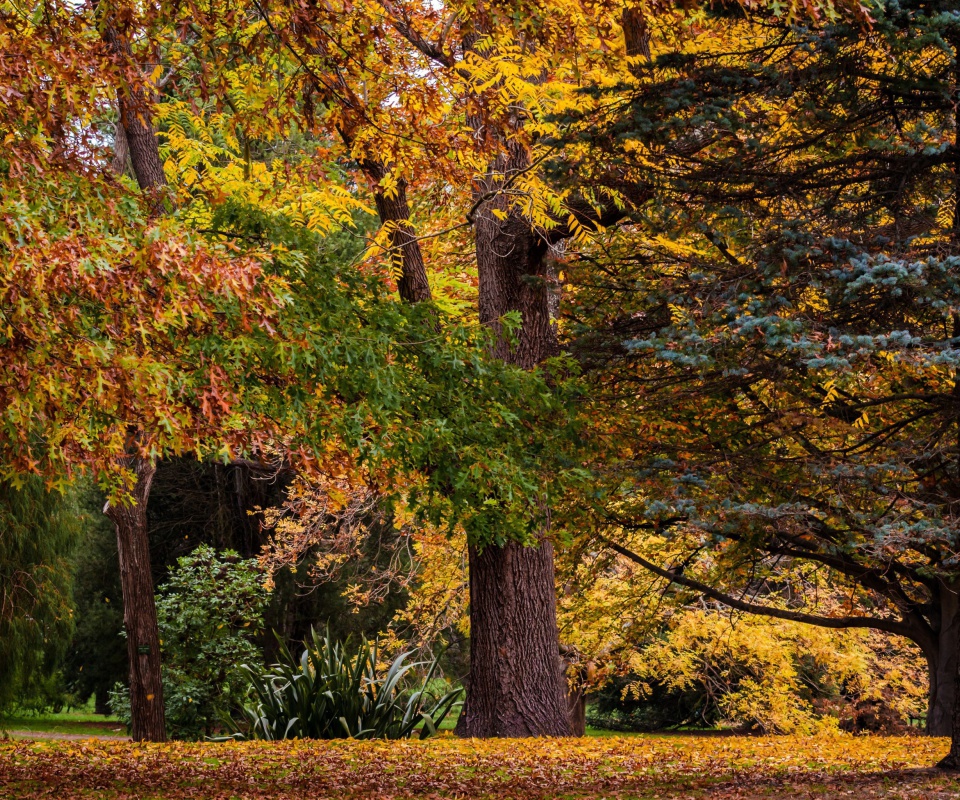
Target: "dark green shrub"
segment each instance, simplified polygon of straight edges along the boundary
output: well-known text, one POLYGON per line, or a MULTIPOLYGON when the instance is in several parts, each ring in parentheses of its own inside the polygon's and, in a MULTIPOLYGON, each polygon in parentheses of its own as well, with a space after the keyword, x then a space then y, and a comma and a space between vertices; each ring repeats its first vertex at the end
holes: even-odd
POLYGON ((265 669, 244 665, 250 679, 251 702, 243 710, 243 730, 235 734, 235 738, 272 739, 310 738, 402 739, 419 732, 420 739, 433 735, 455 704, 461 690, 447 691, 441 695, 430 690, 437 662, 411 662, 409 652, 398 655, 384 672, 378 665, 378 645, 364 638, 335 642, 328 633, 322 636, 313 630, 299 658, 295 658, 285 646, 280 647, 280 662, 265 669), (428 667, 421 683, 412 685, 412 673, 417 667, 428 667))
MULTIPOLYGON (((263 627, 263 616, 269 596, 262 585, 259 564, 255 559, 243 560, 233 551, 218 552, 207 546, 202 546, 181 559, 158 594, 157 609, 161 641, 164 700, 168 732, 173 739, 197 739, 216 733, 242 706, 247 679, 241 664, 263 658, 256 639, 263 627)), ((111 695, 111 708, 123 722, 129 721, 129 697, 127 688, 121 687, 111 695)))

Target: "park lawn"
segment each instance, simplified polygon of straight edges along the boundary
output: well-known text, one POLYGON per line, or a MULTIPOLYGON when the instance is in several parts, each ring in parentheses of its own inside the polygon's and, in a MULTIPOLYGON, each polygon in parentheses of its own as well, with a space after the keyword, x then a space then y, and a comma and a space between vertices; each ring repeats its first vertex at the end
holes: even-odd
POLYGON ((926 769, 947 752, 947 740, 921 737, 704 737, 692 736, 516 740, 458 740, 446 735, 427 741, 313 741, 144 745, 121 742, 0 742, 0 797, 126 800, 201 798, 208 800, 281 800, 333 798, 476 798, 482 800, 551 800, 557 798, 710 798, 714 800, 891 798, 955 799, 960 793, 960 778, 926 769))
POLYGON ((125 726, 114 718, 96 714, 90 709, 80 709, 56 713, 45 713, 41 715, 27 714, 20 714, 0 716, 0 737, 5 732, 12 731, 30 733, 100 736, 126 736, 125 726))

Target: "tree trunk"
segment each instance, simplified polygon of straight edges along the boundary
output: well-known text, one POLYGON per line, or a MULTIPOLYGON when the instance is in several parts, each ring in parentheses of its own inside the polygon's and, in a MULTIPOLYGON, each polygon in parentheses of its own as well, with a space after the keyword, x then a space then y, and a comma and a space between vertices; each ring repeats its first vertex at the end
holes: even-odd
MULTIPOLYGON (((544 531, 540 545, 525 547, 515 543, 470 550, 470 670, 465 704, 455 732, 462 737, 569 736, 571 731, 557 625, 553 549, 544 531)), ((548 247, 523 218, 510 209, 506 196, 496 196, 479 206, 475 219, 476 250, 478 267, 480 321, 498 332, 494 355, 529 370, 558 352, 555 326, 550 314, 556 283, 546 259, 548 247), (501 318, 509 311, 520 311, 523 323, 516 342, 511 344, 501 330, 501 318)), ((519 145, 507 144, 507 152, 492 165, 491 178, 477 187, 478 196, 490 195, 504 179, 529 165, 529 157, 519 145)))
MULTIPOLYGON (((136 473, 136 483, 132 494, 123 505, 107 506, 104 511, 116 526, 129 660, 132 736, 135 741, 166 741, 165 716, 161 680, 159 640, 150 558, 146 510, 155 466, 134 455, 124 462, 136 473)), ((118 92, 119 119, 118 132, 123 134, 115 144, 114 170, 125 167, 128 155, 139 187, 147 195, 151 216, 163 214, 163 190, 166 184, 156 131, 152 123, 151 99, 146 90, 125 31, 118 29, 115 18, 109 17, 103 23, 102 36, 120 68, 128 78, 126 86, 118 92)))
POLYGON ((132 728, 132 738, 136 741, 150 741, 161 742, 166 740, 164 705, 160 669, 160 646, 151 567, 146 512, 147 502, 155 469, 149 462, 138 457, 128 460, 136 475, 136 484, 126 504, 106 506, 105 511, 116 527, 130 674, 129 680, 132 728))
POLYGON ((960 612, 958 594, 954 591, 945 590, 940 592, 941 604, 941 625, 937 658, 930 668, 930 702, 928 710, 927 729, 930 734, 951 737, 951 746, 948 755, 937 764, 939 768, 960 772, 960 660, 957 653, 960 648, 960 612))
POLYGON ((926 729, 929 734, 939 736, 951 736, 955 729, 956 702, 958 697, 957 685, 960 662, 958 651, 960 647, 960 605, 957 594, 944 585, 939 593, 940 621, 936 646, 932 651, 927 653, 929 682, 928 709, 926 729))
MULTIPOLYGON (((150 193, 151 212, 156 215, 163 212, 161 188, 167 186, 155 128, 152 123, 151 102, 143 85, 143 80, 128 82, 127 86, 118 92, 119 121, 117 126, 123 130, 122 141, 115 142, 115 158, 112 168, 119 173, 125 169, 128 155, 139 186, 146 193, 150 193)), ((134 64, 131 47, 128 40, 118 30, 109 18, 104 24, 102 36, 122 70, 139 70, 138 66, 134 64)))
POLYGON ((565 682, 562 673, 557 625, 552 544, 545 542, 537 547, 526 547, 512 542, 502 547, 489 546, 479 551, 472 546, 469 551, 470 579, 470 673, 465 704, 456 727, 456 734, 465 737, 494 737, 561 736, 570 734, 565 682))
MULTIPOLYGON (((392 259, 399 272, 398 293, 405 302, 416 303, 431 300, 431 290, 422 253, 409 219, 409 207, 406 192, 406 180, 400 179, 391 197, 377 187, 374 191, 375 202, 381 224, 390 227, 390 239, 393 250, 392 259)), ((377 185, 385 176, 388 170, 381 162, 366 160, 361 165, 368 177, 377 185)))
POLYGON ((580 737, 585 735, 586 723, 585 715, 586 705, 586 699, 582 687, 575 687, 569 691, 568 698, 568 713, 570 721, 571 731, 572 736, 580 737))
POLYGON ((94 707, 95 714, 106 716, 110 714, 109 697, 108 690, 104 687, 98 687, 95 692, 94 707))

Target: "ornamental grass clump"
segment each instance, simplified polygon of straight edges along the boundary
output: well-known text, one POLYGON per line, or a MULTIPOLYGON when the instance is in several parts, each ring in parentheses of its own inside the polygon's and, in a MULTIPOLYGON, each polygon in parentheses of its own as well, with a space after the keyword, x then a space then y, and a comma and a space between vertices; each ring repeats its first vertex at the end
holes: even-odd
POLYGON ((270 740, 301 738, 324 739, 346 738, 365 739, 402 739, 417 734, 423 739, 435 734, 439 726, 456 704, 461 690, 456 689, 439 694, 431 690, 438 662, 413 662, 409 652, 398 655, 384 672, 378 665, 378 646, 364 637, 337 642, 312 630, 301 656, 296 659, 282 643, 279 662, 265 668, 242 665, 250 679, 250 702, 243 708, 242 721, 232 738, 270 740), (426 667, 422 682, 415 683, 412 673, 426 667))

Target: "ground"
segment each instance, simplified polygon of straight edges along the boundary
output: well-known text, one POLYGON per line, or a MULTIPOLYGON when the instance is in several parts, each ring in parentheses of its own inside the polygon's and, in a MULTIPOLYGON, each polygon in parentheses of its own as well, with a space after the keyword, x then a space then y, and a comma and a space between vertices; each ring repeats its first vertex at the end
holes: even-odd
POLYGON ((84 708, 58 713, 45 713, 41 716, 24 713, 0 717, 0 736, 7 735, 13 738, 81 738, 92 737, 127 738, 127 733, 124 725, 114 718, 95 714, 91 704, 84 708))
POLYGON ((539 800, 558 798, 708 798, 719 800, 881 798, 953 799, 960 795, 960 778, 928 769, 947 751, 947 740, 922 737, 731 737, 653 736, 567 740, 458 740, 448 734, 423 742, 335 742, 223 743, 144 745, 113 741, 0 741, 0 798, 41 798, 107 800, 239 799, 464 798, 539 800))

